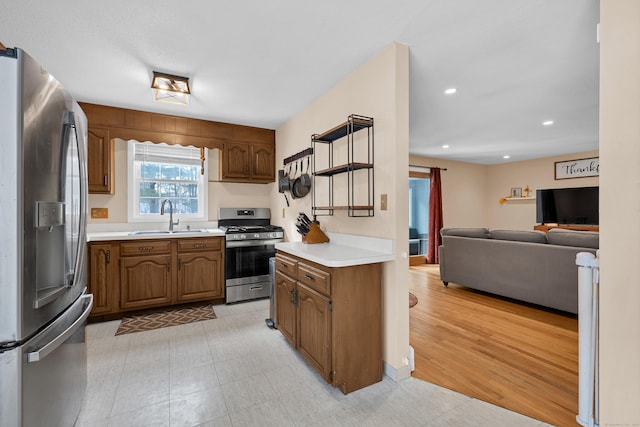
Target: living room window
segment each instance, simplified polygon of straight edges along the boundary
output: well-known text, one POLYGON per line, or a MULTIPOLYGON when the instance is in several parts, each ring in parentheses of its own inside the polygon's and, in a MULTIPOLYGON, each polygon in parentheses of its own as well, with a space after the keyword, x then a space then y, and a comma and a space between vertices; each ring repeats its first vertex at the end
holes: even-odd
POLYGON ((195 220, 204 221, 208 220, 207 203, 207 168, 201 173, 202 163, 199 149, 194 147, 151 143, 131 140, 128 144, 129 204, 129 221, 165 221, 166 217, 160 216, 160 209, 163 200, 167 199, 172 202, 174 217, 186 220, 195 220))
POLYGON ((429 174, 425 172, 409 171, 409 255, 423 260, 426 254, 429 219, 429 193, 430 185, 429 174))

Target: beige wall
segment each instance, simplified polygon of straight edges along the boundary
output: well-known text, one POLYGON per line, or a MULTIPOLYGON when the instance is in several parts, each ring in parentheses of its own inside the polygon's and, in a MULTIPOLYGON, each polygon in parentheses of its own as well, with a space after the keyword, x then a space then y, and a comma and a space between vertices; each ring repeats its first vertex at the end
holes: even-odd
POLYGON ((640 157, 640 25, 640 2, 636 0, 601 0, 600 47, 600 151, 602 170, 600 181, 601 265, 600 309, 600 426, 627 425, 640 425, 640 261, 640 171, 638 164, 640 157))
POLYGON ((416 166, 448 168, 442 172, 443 214, 445 227, 482 227, 531 230, 536 220, 535 200, 519 201, 512 201, 501 205, 498 200, 509 195, 512 187, 530 188, 530 195, 535 196, 535 189, 589 186, 598 186, 599 178, 594 177, 559 180, 554 180, 554 162, 573 159, 597 157, 598 151, 581 153, 487 166, 463 162, 410 155, 409 164, 416 166))
POLYGON ((414 166, 447 168, 446 172, 441 170, 444 227, 485 227, 488 223, 486 206, 487 202, 487 190, 488 166, 420 156, 410 155, 409 164, 414 166))
MULTIPOLYGON (((338 211, 331 217, 319 217, 323 229, 327 231, 393 239, 396 248, 408 248, 408 171, 406 167, 408 159, 408 117, 409 95, 408 47, 397 44, 392 44, 276 130, 276 164, 281 167, 283 159, 309 146, 311 134, 325 131, 346 120, 350 113, 373 117, 375 121, 375 217, 355 218, 348 217, 346 212, 338 211), (381 194, 389 194, 388 210, 381 211, 379 202, 381 194)), ((407 370, 402 359, 407 356, 409 344, 408 309, 408 261, 405 250, 396 250, 396 260, 384 264, 383 292, 384 308, 383 340, 384 344, 383 356, 385 361, 395 369, 407 370)), ((291 241, 301 240, 293 225, 299 211, 311 212, 311 196, 291 201, 291 207, 286 207, 284 197, 273 188, 272 210, 280 214, 273 219, 285 228, 287 239, 291 241), (281 217, 284 208, 285 218, 281 217)), ((336 178, 335 189, 336 197, 344 197, 347 191, 343 182, 336 178)), ((340 140, 337 145, 345 143, 340 140)))
POLYGON ((528 185, 530 190, 530 197, 535 197, 535 189, 599 186, 599 177, 578 178, 559 180, 554 179, 555 162, 567 160, 598 157, 598 151, 592 151, 561 156, 549 157, 532 160, 515 162, 488 166, 487 189, 486 194, 487 224, 488 228, 499 228, 529 230, 536 224, 536 200, 512 201, 502 204, 498 203, 501 197, 509 196, 511 187, 519 187, 523 189, 528 185))
MULTIPOLYGON (((210 221, 217 220, 217 212, 219 207, 269 207, 271 202, 271 189, 275 184, 255 184, 210 182, 218 177, 218 150, 209 150, 208 161, 209 180, 208 189, 208 216, 210 221)), ((127 142, 120 139, 115 139, 115 174, 116 178, 114 195, 107 195, 93 194, 89 195, 89 208, 99 207, 109 209, 109 219, 89 219, 89 224, 122 223, 127 223, 128 196, 127 147, 127 142)))

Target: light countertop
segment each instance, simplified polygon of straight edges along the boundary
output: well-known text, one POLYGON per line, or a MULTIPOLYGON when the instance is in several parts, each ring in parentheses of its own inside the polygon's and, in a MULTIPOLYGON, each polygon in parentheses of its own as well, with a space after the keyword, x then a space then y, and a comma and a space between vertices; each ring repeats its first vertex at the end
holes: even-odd
POLYGON ((392 240, 335 233, 327 233, 330 239, 329 243, 309 244, 301 242, 288 242, 276 243, 276 249, 307 260, 329 267, 343 267, 391 261, 395 259, 392 240))
POLYGON ((147 230, 144 234, 132 234, 131 230, 123 231, 105 231, 87 232, 87 242, 98 241, 127 240, 156 239, 179 238, 209 237, 216 236, 225 236, 224 230, 216 229, 198 229, 204 231, 197 231, 179 230, 179 232, 169 233, 159 231, 158 233, 154 233, 147 230))

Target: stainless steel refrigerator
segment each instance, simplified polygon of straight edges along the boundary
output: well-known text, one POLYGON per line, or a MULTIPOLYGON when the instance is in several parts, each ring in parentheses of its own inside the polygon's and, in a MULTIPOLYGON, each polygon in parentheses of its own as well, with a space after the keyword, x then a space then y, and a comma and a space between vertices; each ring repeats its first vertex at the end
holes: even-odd
POLYGON ((0 233, 2 237, 0 244, 0 425, 4 427, 23 426, 73 426, 79 413, 86 387, 86 347, 84 333, 87 318, 92 308, 93 297, 86 294, 86 222, 87 200, 86 159, 87 119, 79 106, 57 81, 21 49, 0 50, 0 233))

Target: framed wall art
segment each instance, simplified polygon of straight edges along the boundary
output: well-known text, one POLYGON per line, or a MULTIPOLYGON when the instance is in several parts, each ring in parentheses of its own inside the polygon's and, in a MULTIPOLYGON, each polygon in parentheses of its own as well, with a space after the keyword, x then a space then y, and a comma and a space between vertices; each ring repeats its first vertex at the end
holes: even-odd
POLYGON ((592 158, 580 159, 559 162, 555 162, 555 180, 588 177, 599 176, 599 157, 592 158))

